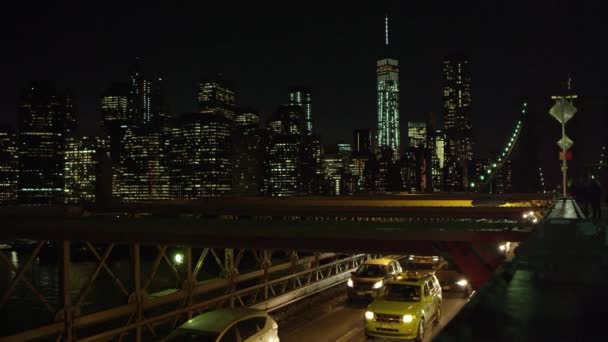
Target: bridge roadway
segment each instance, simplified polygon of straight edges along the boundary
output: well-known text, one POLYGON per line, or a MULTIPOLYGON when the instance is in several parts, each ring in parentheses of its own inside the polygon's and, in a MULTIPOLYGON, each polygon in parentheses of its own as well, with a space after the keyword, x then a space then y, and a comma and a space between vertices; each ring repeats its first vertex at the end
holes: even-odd
MULTIPOLYGON (((346 302, 346 297, 342 295, 323 303, 319 303, 313 306, 305 312, 286 322, 280 324, 279 335, 282 341, 302 342, 306 341, 325 342, 358 342, 367 341, 364 332, 364 313, 368 302, 363 301, 351 303, 346 302)), ((438 335, 444 328, 459 312, 468 300, 457 294, 445 292, 442 307, 442 319, 439 325, 430 327, 428 333, 425 337, 425 341, 430 341, 438 335)))

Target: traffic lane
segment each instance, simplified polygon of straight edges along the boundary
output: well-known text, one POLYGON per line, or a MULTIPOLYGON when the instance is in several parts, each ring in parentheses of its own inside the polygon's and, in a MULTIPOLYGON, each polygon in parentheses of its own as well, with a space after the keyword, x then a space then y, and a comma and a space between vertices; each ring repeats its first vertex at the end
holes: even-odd
MULTIPOLYGON (((312 307, 308 319, 291 322, 288 325, 279 327, 279 333, 281 341, 288 341, 351 342, 357 342, 366 341, 363 318, 367 303, 363 302, 359 303, 345 303, 328 312, 315 315, 312 307)), ((442 314, 443 316, 439 325, 427 328, 431 333, 426 336, 425 341, 429 341, 441 331, 446 325, 460 310, 467 301, 467 299, 463 298, 459 294, 445 293, 442 305, 442 314)), ((374 341, 382 341, 378 339, 374 341)))

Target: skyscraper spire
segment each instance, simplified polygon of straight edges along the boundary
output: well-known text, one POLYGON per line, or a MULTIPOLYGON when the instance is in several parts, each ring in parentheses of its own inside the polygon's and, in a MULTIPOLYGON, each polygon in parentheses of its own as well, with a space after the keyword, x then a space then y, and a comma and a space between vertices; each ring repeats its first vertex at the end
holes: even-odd
POLYGON ((388 13, 386 13, 385 16, 385 45, 388 46, 389 44, 389 35, 388 18, 388 13))

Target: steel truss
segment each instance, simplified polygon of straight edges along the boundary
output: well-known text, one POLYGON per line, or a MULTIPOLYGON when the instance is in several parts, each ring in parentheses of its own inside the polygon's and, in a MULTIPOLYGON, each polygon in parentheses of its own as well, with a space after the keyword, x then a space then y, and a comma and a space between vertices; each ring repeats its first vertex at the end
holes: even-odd
POLYGON ((0 300, 0 309, 7 303, 17 287, 22 283, 55 318, 54 322, 10 336, 0 337, 1 341, 22 341, 53 338, 57 341, 92 341, 113 339, 141 341, 144 337, 162 338, 158 327, 170 330, 182 322, 206 310, 224 307, 252 307, 272 311, 347 280, 351 272, 374 255, 365 254, 309 253, 305 256, 295 250, 241 249, 177 246, 183 253, 183 264, 178 267, 167 255, 168 245, 151 246, 157 250, 150 270, 144 272, 142 265, 142 248, 150 249, 151 245, 106 243, 102 245, 84 242, 86 252, 96 261, 96 266, 79 290, 71 289, 72 283, 75 242, 66 240, 56 243, 59 249, 57 266, 60 277, 61 296, 60 307, 55 307, 25 276, 26 272, 40 255, 47 241, 37 241, 27 261, 16 268, 6 255, 0 251, 0 265, 6 266, 14 275, 0 300), (85 300, 97 283, 101 273, 105 273, 124 297, 124 303, 94 312, 82 313, 85 300), (130 279, 121 279, 108 262, 115 248, 127 246, 130 252, 130 279), (162 265, 168 267, 180 286, 153 293, 148 293, 162 265), (211 279, 201 279, 201 274, 206 269, 220 270, 220 275, 211 279), (240 267, 244 258, 254 258, 255 269, 240 267), (273 266, 273 256, 282 255, 284 260, 273 266))

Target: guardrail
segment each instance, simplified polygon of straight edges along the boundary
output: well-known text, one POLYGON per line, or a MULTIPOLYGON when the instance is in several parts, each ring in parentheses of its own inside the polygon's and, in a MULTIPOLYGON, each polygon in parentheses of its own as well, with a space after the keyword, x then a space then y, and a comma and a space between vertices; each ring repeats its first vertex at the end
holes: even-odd
POLYGON ((221 307, 248 306, 272 311, 318 292, 346 281, 351 272, 371 256, 366 254, 342 255, 331 253, 316 253, 301 258, 297 251, 226 249, 179 247, 183 254, 180 260, 183 264, 179 270, 167 255, 168 246, 162 245, 151 246, 157 251, 151 267, 145 275, 142 269, 142 248, 151 249, 149 245, 129 244, 131 268, 130 280, 121 279, 112 269, 108 261, 115 247, 128 245, 110 243, 103 246, 85 242, 87 253, 97 261, 96 267, 78 291, 73 291, 71 278, 73 271, 71 257, 75 243, 61 240, 58 245, 60 253, 56 264, 60 275, 61 299, 58 310, 24 275, 38 256, 47 242, 39 241, 33 245, 30 257, 17 269, 0 250, 0 264, 4 264, 15 274, 0 303, 0 308, 5 305, 18 285, 23 283, 55 318, 54 322, 12 335, 0 338, 1 341, 23 341, 46 338, 69 341, 75 340, 92 341, 127 338, 131 340, 141 341, 142 337, 157 338, 163 337, 157 330, 159 326, 174 328, 178 323, 206 310, 221 307), (102 271, 106 272, 126 299, 125 303, 93 312, 82 314, 84 302, 102 271), (163 291, 150 294, 146 293, 158 272, 160 265, 167 265, 177 281, 181 284, 181 288, 168 288, 163 291), (221 277, 200 280, 204 268, 220 269, 221 277), (244 258, 255 258, 255 269, 245 269, 240 265, 244 258), (272 266, 273 255, 281 254, 283 262, 272 266))

